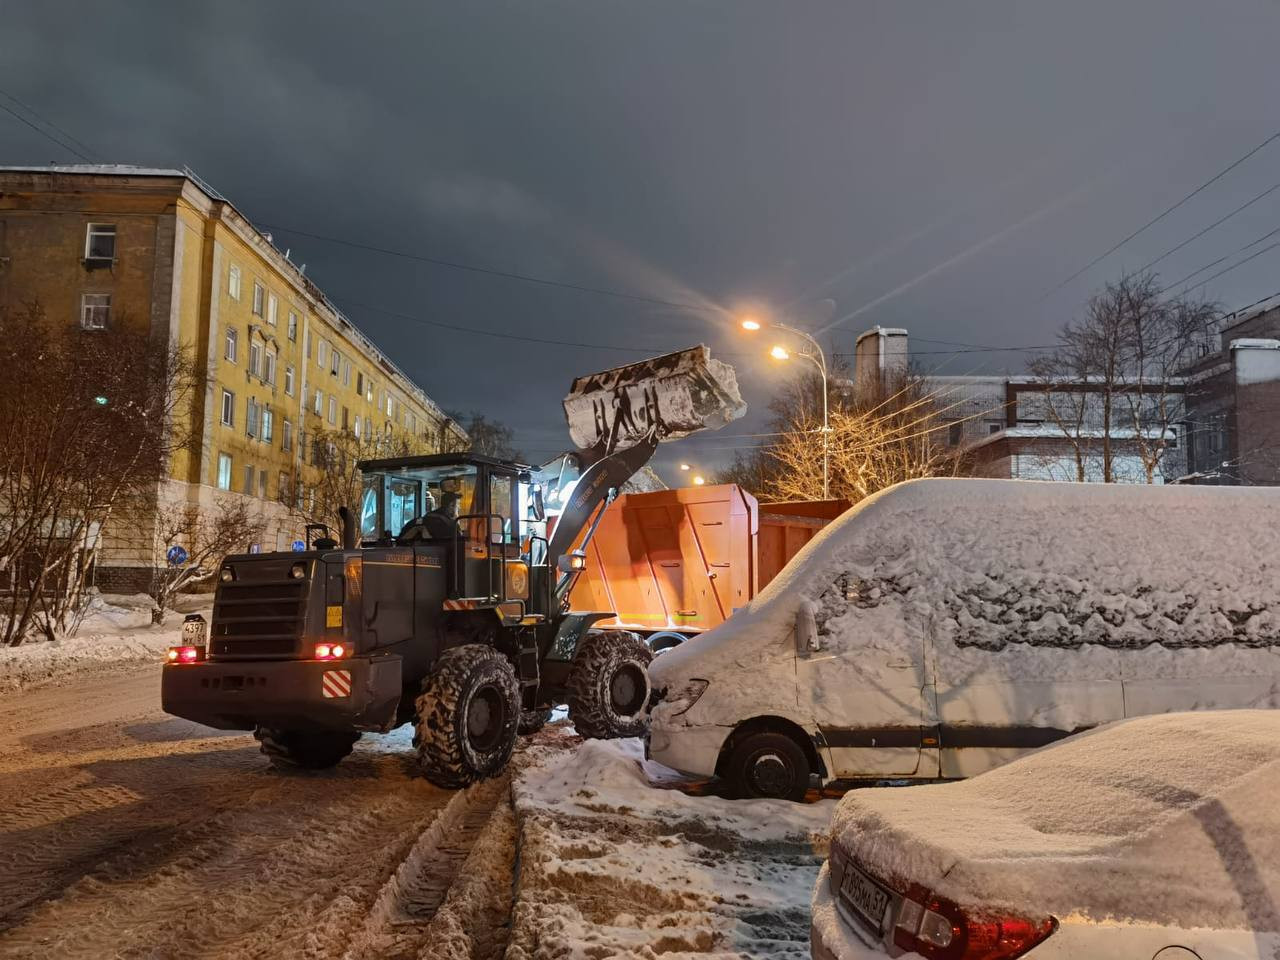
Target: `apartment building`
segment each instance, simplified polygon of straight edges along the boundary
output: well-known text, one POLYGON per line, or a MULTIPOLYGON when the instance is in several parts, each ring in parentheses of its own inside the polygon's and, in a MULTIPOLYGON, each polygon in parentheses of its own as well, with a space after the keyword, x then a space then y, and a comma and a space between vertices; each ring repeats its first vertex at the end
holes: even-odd
MULTIPOLYGON (((39 301, 50 320, 108 334, 118 324, 144 329, 192 357, 203 374, 201 388, 181 413, 193 442, 174 456, 156 492, 157 507, 184 502, 208 506, 225 496, 249 497, 268 523, 264 542, 247 546, 264 550, 284 549, 302 534, 299 510, 313 491, 324 462, 315 440, 339 430, 365 440, 373 436, 409 438, 423 453, 466 445, 467 434, 306 277, 305 272, 230 202, 188 170, 109 165, 35 167, 0 167, 0 310, 39 301)), ((140 590, 159 561, 154 527, 143 518, 126 528, 104 531, 96 578, 103 590, 140 590)))

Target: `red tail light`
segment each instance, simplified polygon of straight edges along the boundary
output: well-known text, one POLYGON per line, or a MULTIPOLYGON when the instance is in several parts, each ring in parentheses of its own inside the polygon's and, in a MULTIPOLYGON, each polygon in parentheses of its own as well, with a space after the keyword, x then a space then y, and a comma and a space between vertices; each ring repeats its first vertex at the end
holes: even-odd
POLYGON ((1022 956, 1053 933, 1058 923, 1051 917, 1039 922, 998 912, 985 913, 971 909, 967 911, 920 888, 915 888, 904 894, 893 933, 893 940, 897 946, 931 960, 1012 960, 1022 956))
POLYGON ((204 655, 204 647, 185 645, 174 647, 169 647, 167 651, 167 659, 172 663, 193 663, 202 660, 204 655))

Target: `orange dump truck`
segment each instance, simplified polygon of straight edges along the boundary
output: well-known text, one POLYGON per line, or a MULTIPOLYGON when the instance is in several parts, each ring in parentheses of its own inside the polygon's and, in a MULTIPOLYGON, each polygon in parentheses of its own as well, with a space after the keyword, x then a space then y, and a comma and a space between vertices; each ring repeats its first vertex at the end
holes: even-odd
POLYGON ((570 595, 571 609, 616 610, 616 618, 598 622, 594 628, 629 630, 645 636, 654 650, 663 650, 722 622, 763 588, 816 532, 849 507, 845 501, 762 504, 736 485, 726 484, 620 495, 607 509, 587 549, 587 566, 570 595))

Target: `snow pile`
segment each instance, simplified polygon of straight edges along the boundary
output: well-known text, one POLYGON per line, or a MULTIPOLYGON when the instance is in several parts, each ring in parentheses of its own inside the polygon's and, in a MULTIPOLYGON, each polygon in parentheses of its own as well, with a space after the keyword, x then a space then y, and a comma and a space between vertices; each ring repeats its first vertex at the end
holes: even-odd
POLYGON ((1273 711, 1226 711, 1164 715, 1123 721, 1068 740, 970 780, 951 784, 851 792, 841 801, 832 826, 836 841, 868 870, 892 883, 915 882, 963 905, 1005 907, 1024 915, 1112 919, 1190 927, 1280 932, 1280 713, 1273 711))
POLYGON ((809 957, 809 895, 825 853, 833 801, 806 806, 777 801, 738 802, 687 796, 671 788, 680 780, 672 770, 644 760, 639 740, 583 742, 558 728, 549 728, 519 755, 513 790, 521 833, 520 880, 509 959, 653 956, 658 952, 809 957))
POLYGON ((988 480, 934 479, 899 484, 863 501, 814 537, 756 599, 723 624, 659 658, 652 670, 657 687, 730 671, 744 680, 734 695, 754 714, 782 708, 794 681, 793 623, 801 603, 813 606, 822 643, 830 647, 874 636, 878 646, 919 641, 921 618, 934 624, 939 678, 958 683, 978 670, 1060 677, 1075 668, 1085 677, 1120 674, 1113 651, 1143 651, 1142 672, 1189 676, 1205 661, 1240 675, 1280 676, 1280 537, 1280 492, 1262 488, 1165 487, 988 480), (1063 648, 1082 650, 1077 657, 1062 658, 1063 648))
MULTIPOLYGON (((0 647, 0 693, 17 691, 42 683, 63 681, 82 671, 96 669, 121 663, 162 662, 166 648, 180 642, 183 613, 170 613, 165 624, 158 627, 150 624, 152 601, 144 595, 103 597, 96 594, 91 601, 89 612, 76 636, 52 642, 36 641, 13 648, 0 647)), ((210 598, 206 596, 183 597, 183 609, 201 609, 208 620, 210 598)))

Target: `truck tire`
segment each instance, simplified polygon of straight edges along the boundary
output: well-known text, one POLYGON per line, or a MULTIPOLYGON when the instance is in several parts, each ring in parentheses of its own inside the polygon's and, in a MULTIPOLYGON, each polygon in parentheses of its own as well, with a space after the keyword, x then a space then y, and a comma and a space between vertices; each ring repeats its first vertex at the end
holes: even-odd
POLYGON ((734 746, 723 769, 733 797, 740 799, 771 798, 802 801, 809 787, 810 765, 803 748, 784 732, 763 731, 746 736, 734 746))
POLYGON ((552 714, 552 708, 540 708, 542 709, 526 710, 522 711, 518 729, 521 735, 531 735, 541 730, 549 720, 552 714))
POLYGON ((600 631, 587 634, 576 653, 566 686, 570 720, 578 733, 585 738, 607 739, 640 736, 646 731, 650 687, 647 669, 654 656, 642 639, 633 633, 600 631))
POLYGON ((426 679, 417 702, 417 719, 414 741, 420 768, 430 782, 448 789, 458 789, 500 773, 509 760, 514 746, 521 712, 519 687, 512 664, 494 648, 478 644, 469 644, 445 650, 426 679))
POLYGON ((260 750, 277 769, 296 769, 319 770, 333 767, 350 753, 360 734, 356 732, 315 731, 284 730, 259 726, 254 730, 254 737, 260 742, 260 750))

